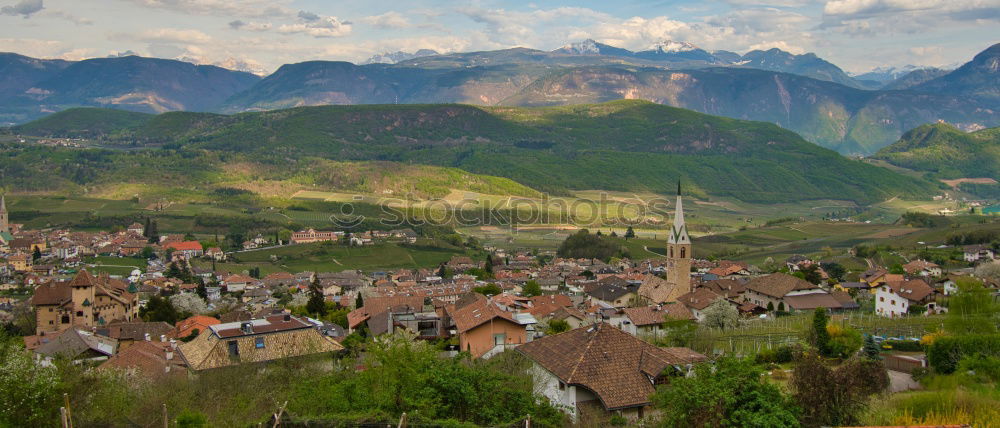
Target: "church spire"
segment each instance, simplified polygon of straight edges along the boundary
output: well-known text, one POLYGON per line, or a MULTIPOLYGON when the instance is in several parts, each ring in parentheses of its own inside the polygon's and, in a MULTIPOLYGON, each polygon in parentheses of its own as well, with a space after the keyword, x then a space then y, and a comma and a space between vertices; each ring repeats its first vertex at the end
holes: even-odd
POLYGON ((681 185, 679 180, 678 183, 678 187, 675 211, 674 219, 668 241, 669 244, 691 244, 684 218, 683 205, 681 193, 681 185))

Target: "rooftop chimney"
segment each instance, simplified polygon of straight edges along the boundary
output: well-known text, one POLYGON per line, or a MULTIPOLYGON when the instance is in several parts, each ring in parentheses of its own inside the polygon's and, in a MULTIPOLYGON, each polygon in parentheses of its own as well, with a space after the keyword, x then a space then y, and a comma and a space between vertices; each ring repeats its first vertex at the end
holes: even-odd
POLYGON ((170 339, 170 348, 176 350, 177 348, 177 341, 174 339, 170 339))
POLYGON ((148 342, 151 341, 151 337, 149 333, 145 333, 144 338, 144 340, 148 342))
POLYGON ((160 342, 167 342, 167 339, 165 335, 160 335, 160 342))
POLYGON ((291 320, 291 315, 289 314, 285 314, 283 318, 285 322, 286 321, 287 322, 291 320))
POLYGON ((252 323, 249 322, 245 322, 241 324, 241 331, 246 334, 253 334, 252 323))

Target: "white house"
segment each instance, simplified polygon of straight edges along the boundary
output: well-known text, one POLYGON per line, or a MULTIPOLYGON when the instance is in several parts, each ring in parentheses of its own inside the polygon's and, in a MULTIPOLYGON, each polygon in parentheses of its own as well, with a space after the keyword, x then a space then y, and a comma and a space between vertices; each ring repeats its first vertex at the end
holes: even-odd
POLYGON ((880 286, 876 290, 875 300, 876 306, 876 314, 886 317, 897 317, 906 315, 911 306, 918 305, 926 306, 928 312, 935 312, 937 308, 934 299, 936 291, 923 280, 917 279, 914 280, 889 282, 880 286))
POLYGON ((984 245, 973 245, 964 247, 964 257, 965 261, 972 263, 984 260, 988 261, 995 259, 995 254, 991 247, 984 245))

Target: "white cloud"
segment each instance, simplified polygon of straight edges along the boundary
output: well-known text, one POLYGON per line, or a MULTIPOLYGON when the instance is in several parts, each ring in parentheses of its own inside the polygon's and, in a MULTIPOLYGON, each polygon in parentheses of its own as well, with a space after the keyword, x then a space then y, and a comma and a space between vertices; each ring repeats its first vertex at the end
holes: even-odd
POLYGON ((383 14, 366 17, 361 19, 361 22, 377 27, 387 29, 397 29, 406 28, 411 25, 408 19, 400 13, 394 11, 390 11, 383 14))
POLYGON ((318 38, 327 38, 342 37, 350 34, 352 30, 352 26, 350 22, 340 20, 334 16, 321 16, 304 11, 300 11, 298 15, 300 19, 296 24, 285 24, 278 27, 278 32, 288 34, 296 34, 300 33, 309 35, 318 38))
POLYGON ((210 36, 198 30, 190 29, 164 28, 156 28, 142 31, 136 34, 124 33, 116 33, 111 35, 109 39, 117 41, 139 41, 151 43, 176 44, 204 44, 213 40, 210 36))
POLYGON ((832 29, 838 32, 859 37, 870 37, 880 34, 903 33, 926 33, 928 29, 967 24, 975 25, 994 24, 1000 21, 1000 3, 996 0, 830 0, 824 5, 822 22, 819 29, 832 29))
POLYGON ((20 0, 17 4, 0 7, 0 15, 21 16, 28 18, 33 14, 38 12, 44 9, 43 2, 42 0, 20 0))
POLYGON ((268 22, 256 22, 252 21, 248 22, 240 20, 235 20, 228 23, 228 26, 232 29, 237 30, 241 30, 259 32, 267 31, 272 29, 273 25, 268 22))
POLYGON ((293 10, 287 7, 291 0, 163 0, 127 0, 140 6, 174 11, 180 13, 199 15, 233 16, 257 18, 266 17, 293 17, 295 14, 293 10))

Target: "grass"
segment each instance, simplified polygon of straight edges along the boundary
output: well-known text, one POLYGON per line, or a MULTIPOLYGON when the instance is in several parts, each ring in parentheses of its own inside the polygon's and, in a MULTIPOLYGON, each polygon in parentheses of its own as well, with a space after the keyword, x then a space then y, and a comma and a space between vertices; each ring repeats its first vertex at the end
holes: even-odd
POLYGON ((902 426, 958 424, 967 424, 974 427, 1000 427, 1000 389, 997 385, 972 380, 963 374, 945 375, 933 375, 920 382, 925 386, 925 390, 901 392, 873 400, 872 405, 863 421, 869 425, 893 425, 902 426))
MULTIPOLYGON (((332 272, 357 269, 369 271, 405 268, 434 268, 457 255, 465 255, 481 257, 464 249, 429 240, 410 245, 383 243, 361 247, 349 247, 341 245, 317 243, 286 246, 272 249, 236 253, 234 262, 216 263, 217 270, 227 270, 233 272, 243 272, 255 267, 260 268, 262 273, 311 271, 318 272, 332 272)), ((195 266, 210 267, 212 262, 197 260, 195 266)))

